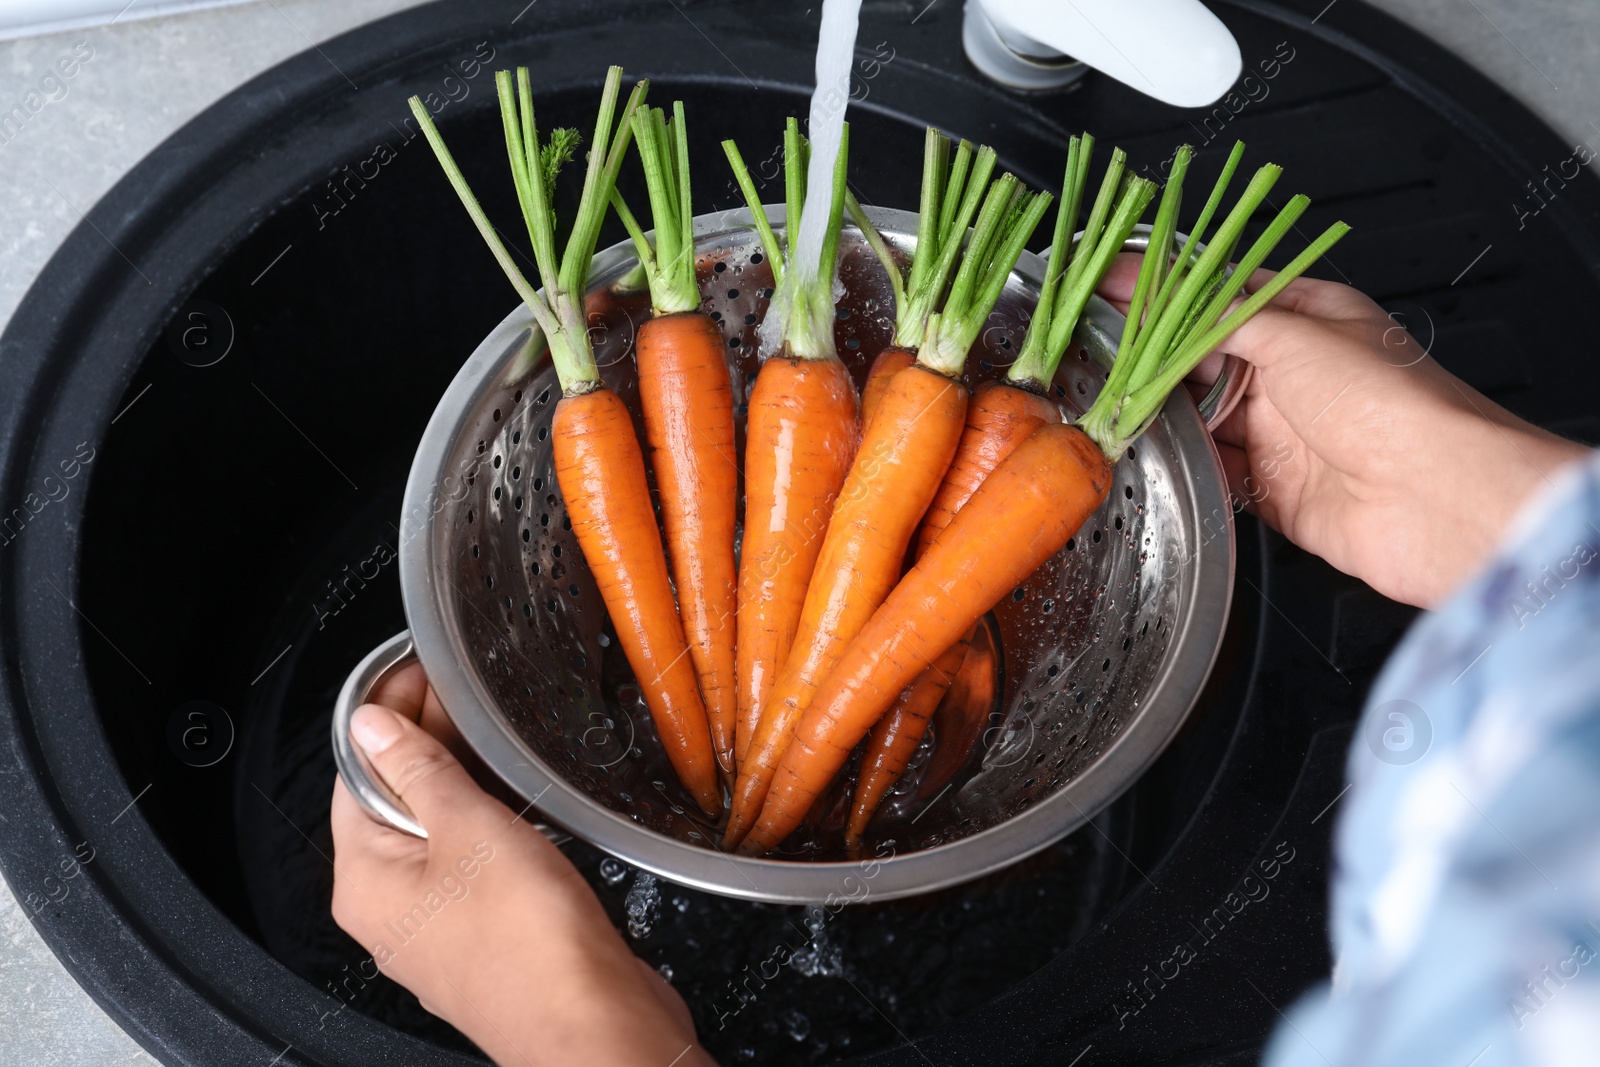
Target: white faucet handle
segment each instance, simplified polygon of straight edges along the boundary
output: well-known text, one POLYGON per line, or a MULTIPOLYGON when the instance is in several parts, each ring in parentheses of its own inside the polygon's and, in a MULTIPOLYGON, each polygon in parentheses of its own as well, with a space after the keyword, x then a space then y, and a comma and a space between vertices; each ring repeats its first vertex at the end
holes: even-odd
POLYGON ((967 0, 963 38, 968 56, 984 72, 1001 83, 1027 89, 1047 88, 1071 79, 1058 60, 1067 55, 1165 103, 1183 107, 1204 106, 1220 98, 1241 74, 1242 61, 1237 42, 1225 25, 1198 0, 967 0))

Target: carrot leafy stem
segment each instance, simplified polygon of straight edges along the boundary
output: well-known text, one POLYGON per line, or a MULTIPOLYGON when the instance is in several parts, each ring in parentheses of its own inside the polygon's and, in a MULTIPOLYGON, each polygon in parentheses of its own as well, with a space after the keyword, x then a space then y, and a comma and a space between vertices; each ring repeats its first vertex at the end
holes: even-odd
POLYGON ((612 203, 632 240, 647 278, 655 314, 665 315, 695 310, 700 302, 695 265, 695 249, 687 141, 682 101, 673 103, 673 118, 669 123, 661 109, 642 108, 632 113, 633 134, 644 172, 654 226, 654 242, 644 233, 618 191, 612 190, 612 203))
POLYGON ((926 130, 923 172, 916 241, 908 271, 902 267, 858 204, 851 208, 852 217, 888 275, 895 293, 896 321, 893 344, 916 350, 923 345, 934 313, 938 308, 976 212, 982 202, 996 163, 996 153, 990 148, 961 141, 952 154, 950 140, 931 126, 926 130))
POLYGON ((832 177, 829 214, 817 263, 794 263, 789 258, 799 232, 806 193, 806 173, 810 147, 800 133, 797 119, 789 118, 784 137, 785 189, 785 239, 779 241, 740 153, 732 140, 722 143, 772 267, 776 289, 759 330, 762 356, 769 356, 780 349, 796 359, 834 359, 833 333, 839 237, 847 196, 846 180, 850 125, 845 123, 832 177))
POLYGON ((1074 242, 1070 232, 1081 204, 1094 142, 1088 134, 1070 140, 1062 198, 1040 297, 1017 360, 1008 373, 1009 382, 1042 393, 1052 380, 1089 299, 1154 197, 1155 187, 1150 181, 1125 174, 1125 152, 1114 149, 1082 234, 1074 242))
MULTIPOLYGON (((1015 176, 1008 173, 992 183, 984 200, 960 266, 939 310, 930 314, 917 363, 948 376, 959 375, 970 351, 1011 273, 1019 255, 1054 198, 1048 193, 1030 193, 1015 176)), ((958 231, 946 236, 953 245, 958 231)))
POLYGON ((496 79, 508 155, 520 208, 527 228, 543 290, 536 291, 514 260, 471 190, 421 99, 413 95, 408 102, 441 166, 482 237, 543 332, 564 391, 570 395, 594 389, 600 381, 587 326, 585 303, 588 274, 603 219, 631 136, 631 118, 644 102, 648 83, 641 81, 633 88, 619 118, 617 108, 623 73, 620 67, 609 68, 587 160, 579 206, 563 252, 557 257, 552 190, 557 172, 575 153, 580 138, 574 130, 557 129, 541 144, 533 110, 530 74, 526 67, 497 72, 496 79))
POLYGON ((1097 400, 1079 420, 1079 425, 1114 462, 1157 416, 1171 391, 1213 350, 1328 251, 1350 228, 1336 221, 1275 276, 1229 312, 1252 275, 1290 231, 1310 203, 1303 195, 1295 195, 1273 218, 1235 266, 1229 263, 1246 227, 1282 172, 1270 163, 1259 169, 1208 242, 1204 234, 1242 155, 1242 143, 1233 150, 1195 226, 1174 260, 1172 248, 1182 184, 1193 150, 1181 147, 1164 193, 1135 288, 1117 360, 1097 400))

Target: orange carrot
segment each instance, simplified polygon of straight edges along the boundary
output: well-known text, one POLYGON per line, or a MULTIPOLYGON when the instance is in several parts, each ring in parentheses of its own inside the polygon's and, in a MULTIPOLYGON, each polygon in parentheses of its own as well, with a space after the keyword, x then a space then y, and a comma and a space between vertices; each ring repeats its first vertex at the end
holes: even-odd
POLYGON ((675 102, 670 124, 660 109, 641 108, 633 114, 633 131, 645 175, 654 223, 654 240, 646 237, 619 194, 613 191, 613 204, 633 240, 650 289, 654 316, 638 328, 635 348, 646 437, 661 502, 662 521, 689 652, 705 706, 713 746, 724 782, 733 783, 736 706, 735 663, 736 570, 734 556, 738 472, 730 375, 720 328, 701 307, 695 264, 687 137, 682 102, 675 102))
POLYGON ((1025 243, 1049 201, 1047 193, 1031 197, 1009 173, 996 181, 987 194, 965 259, 941 311, 931 314, 917 362, 893 376, 863 437, 862 444, 837 502, 806 595, 801 621, 790 656, 763 708, 756 735, 740 769, 724 844, 736 844, 759 814, 778 763, 811 696, 843 650, 898 580, 907 548, 956 451, 965 421, 967 390, 958 379, 967 354, 1025 243))
MULTIPOLYGON (((917 556, 924 553, 990 472, 1041 424, 1060 421, 1059 411, 1049 399, 1013 386, 991 381, 983 384, 974 392, 957 452, 918 531, 917 556)), ((878 722, 868 740, 855 793, 847 841, 857 840, 886 792, 897 781, 924 734, 930 718, 967 654, 971 634, 962 636, 901 693, 890 711, 878 722)))
MULTIPOLYGON (((1051 423, 1039 427, 994 470, 845 649, 801 716, 776 772, 758 822, 739 845, 741 852, 760 855, 783 841, 838 772, 849 753, 917 675, 1020 582, 1059 550, 1106 498, 1114 465, 1155 417, 1171 391, 1218 344, 1277 295, 1349 229, 1338 222, 1232 313, 1229 308, 1246 280, 1294 224, 1309 202, 1301 195, 1290 200, 1232 272, 1226 262, 1243 229, 1276 180, 1280 168, 1269 165, 1260 170, 1181 285, 1164 294, 1143 269, 1127 325, 1150 338, 1133 351, 1133 363, 1115 368, 1098 399, 1075 425, 1051 423), (1142 317, 1154 305, 1150 322, 1142 317)), ((1153 242, 1145 258, 1145 268, 1166 264, 1172 253, 1166 243, 1153 242)), ((1175 211, 1175 190, 1161 211, 1175 211)))
POLYGON ((564 398, 557 404, 551 426, 556 475, 575 534, 615 628, 620 645, 641 686, 666 752, 680 779, 709 813, 722 806, 706 715, 672 592, 645 473, 643 455, 626 406, 611 389, 602 388, 564 398))
POLYGON ((803 713, 773 777, 759 820, 738 847, 743 854, 764 854, 788 835, 842 766, 849 753, 907 685, 1015 587, 1061 547, 1104 500, 1111 483, 1111 465, 1094 441, 1074 426, 1057 423, 1042 426, 998 466, 845 649, 803 713), (996 531, 1007 531, 1003 544, 996 545, 996 531))
MULTIPOLYGON (((973 397, 960 447, 919 531, 916 552, 920 557, 991 471, 1042 423, 1060 421, 1060 410, 1045 396, 1083 306, 1154 194, 1154 185, 1137 177, 1128 181, 1113 216, 1112 206, 1123 186, 1124 154, 1114 151, 1083 237, 1072 250, 1068 266, 1067 239, 1081 201, 1093 139, 1086 134, 1071 139, 1052 246, 1039 304, 1009 381, 984 383, 973 397), (1058 302, 1063 273, 1068 283, 1058 302), (1059 348, 1046 343, 1059 339, 1059 348)), ((964 636, 903 691, 869 736, 855 795, 848 840, 857 839, 920 742, 932 714, 965 657, 971 634, 964 636)))
POLYGON ((954 680, 934 714, 932 724, 935 735, 933 751, 917 789, 918 800, 928 804, 963 769, 986 726, 994 706, 999 682, 997 671, 997 645, 991 623, 987 620, 976 628, 976 635, 954 680))
POLYGON ((861 422, 863 427, 868 426, 877 410, 892 378, 900 371, 914 363, 916 359, 915 350, 897 345, 889 345, 877 356, 872 365, 866 382, 861 391, 861 422))
POLYGON ((715 754, 724 777, 731 785, 736 707, 735 655, 736 570, 734 548, 738 474, 729 373, 721 331, 705 313, 691 312, 653 318, 638 328, 636 347, 641 400, 648 444, 662 503, 662 516, 689 651, 704 702, 715 754))
POLYGON ((744 762, 763 705, 792 646, 808 584, 834 504, 858 447, 855 387, 839 359, 792 359, 779 355, 768 360, 758 374, 749 402, 745 456, 746 503, 743 544, 739 568, 736 654, 739 716, 736 729, 737 764, 744 762))
MULTIPOLYGON (((797 631, 805 593, 833 507, 859 443, 858 400, 854 383, 833 348, 832 286, 845 194, 846 130, 829 199, 827 234, 818 264, 790 262, 790 245, 780 245, 736 146, 729 140, 723 146, 748 203, 776 282, 800 278, 810 266, 813 290, 791 303, 775 345, 759 372, 749 400, 745 452, 745 518, 737 585, 735 764, 743 765, 764 703, 789 652, 797 631)), ((805 210, 807 150, 796 120, 789 119, 785 131, 787 233, 792 243, 805 210)))
POLYGON ((475 198, 420 99, 411 97, 410 106, 462 203, 542 331, 564 393, 553 418, 553 448, 557 479, 576 535, 617 632, 619 643, 643 690, 656 728, 679 779, 708 814, 719 811, 721 798, 707 719, 668 577, 665 555, 651 506, 641 447, 624 403, 601 382, 587 328, 585 293, 598 235, 631 134, 631 117, 642 104, 646 86, 638 84, 617 122, 616 107, 623 72, 614 66, 608 73, 577 213, 563 253, 557 257, 551 203, 555 172, 577 143, 572 131, 555 131, 541 147, 531 102, 531 81, 527 69, 497 73, 496 82, 513 179, 545 292, 536 291, 518 267, 475 198))
POLYGON ((853 849, 859 847, 862 835, 884 797, 900 778, 925 734, 929 720, 946 695, 951 684, 970 650, 970 643, 965 634, 901 691, 891 708, 876 721, 868 735, 854 792, 845 837, 846 846, 853 849))

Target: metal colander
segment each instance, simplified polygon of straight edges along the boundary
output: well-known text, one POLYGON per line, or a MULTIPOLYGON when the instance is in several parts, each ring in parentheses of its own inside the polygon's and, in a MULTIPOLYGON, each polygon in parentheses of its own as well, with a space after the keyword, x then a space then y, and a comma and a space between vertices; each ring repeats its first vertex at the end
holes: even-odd
MULTIPOLYGON (((998 606, 992 615, 1004 666, 990 725, 966 771, 930 801, 917 798, 919 758, 879 811, 861 852, 847 856, 821 831, 773 857, 756 859, 722 853, 719 833, 676 782, 577 543, 554 476, 548 427, 561 390, 526 308, 519 306, 479 345, 443 396, 424 434, 406 486, 399 571, 410 630, 374 652, 351 676, 341 696, 332 730, 341 776, 370 813, 413 833, 425 832, 374 776, 348 735, 349 717, 380 678, 415 652, 452 721, 480 757, 549 823, 670 881, 741 898, 802 903, 905 896, 976 878, 1045 847, 1084 823, 1130 785, 1171 739, 1202 689, 1223 635, 1232 587, 1233 526, 1224 478, 1199 409, 1182 391, 1117 467, 1110 498, 1067 546, 998 606)), ((726 337, 739 425, 758 366, 755 331, 773 282, 747 213, 737 210, 696 219, 702 290, 726 337)), ((595 257, 590 304, 594 348, 604 377, 639 419, 632 330, 650 314, 647 292, 627 284, 636 259, 625 242, 595 257)), ((842 245, 838 351, 859 382, 892 330, 893 302, 880 267, 855 229, 847 229, 842 245)), ((1094 297, 1057 376, 1054 395, 1069 418, 1085 408, 1103 383, 1123 322, 1116 310, 1094 297)), ((1025 252, 968 363, 968 385, 1003 374, 1022 342, 1044 265, 1025 252)), ((914 247, 915 215, 874 208, 873 220, 897 249, 914 247)), ((1234 363, 1202 406, 1219 419, 1244 384, 1234 363)), ((767 210, 781 230, 782 207, 767 210)))

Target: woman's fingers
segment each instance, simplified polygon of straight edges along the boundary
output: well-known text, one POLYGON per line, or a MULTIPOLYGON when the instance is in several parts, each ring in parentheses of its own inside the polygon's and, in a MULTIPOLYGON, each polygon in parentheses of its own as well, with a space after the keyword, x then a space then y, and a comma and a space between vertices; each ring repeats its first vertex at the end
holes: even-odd
MULTIPOLYGON (((1346 284, 1303 276, 1293 281, 1273 299, 1270 307, 1302 315, 1331 320, 1343 320, 1366 317, 1375 313, 1382 315, 1381 309, 1366 295, 1346 284)), ((1277 276, 1277 271, 1259 268, 1247 280, 1244 287, 1246 293, 1253 294, 1277 276)))
POLYGON ((368 696, 369 701, 392 709, 413 722, 417 722, 423 713, 425 702, 431 693, 423 668, 419 661, 414 661, 392 673, 378 684, 368 696))
MULTIPOLYGON (((1302 276, 1291 283, 1273 299, 1271 307, 1299 314, 1332 319, 1358 318, 1379 309, 1374 302, 1356 289, 1342 283, 1302 276)), ((1135 253, 1121 253, 1115 259, 1097 289, 1099 295, 1111 302, 1125 305, 1131 301, 1143 256, 1135 253)), ((1259 267, 1244 284, 1244 292, 1251 295, 1276 277, 1279 272, 1259 267)))
POLYGON ((410 721, 418 723, 427 733, 440 740, 451 753, 472 771, 482 770, 469 746, 448 716, 428 682, 421 663, 414 661, 394 672, 373 689, 368 701, 391 709, 410 721))
POLYGON ((494 803, 472 780, 458 760, 436 739, 416 724, 386 707, 368 703, 359 708, 352 719, 351 735, 383 780, 406 805, 425 828, 441 827, 455 819, 476 811, 484 803, 494 803))
MULTIPOLYGON (((1348 316, 1345 293, 1366 304, 1366 298, 1342 285, 1302 278, 1292 283, 1266 308, 1224 340, 1219 350, 1263 366, 1276 362, 1286 349, 1286 342, 1298 342, 1306 336, 1306 327, 1319 316, 1337 307, 1348 316)), ((1136 285, 1141 256, 1125 253, 1118 256, 1097 289, 1098 294, 1125 313, 1136 285)), ((1214 353, 1204 361, 1192 377, 1206 384, 1214 382, 1221 365, 1214 353)), ((1245 287, 1251 293, 1265 284, 1277 273, 1263 269, 1255 272, 1245 287)), ((1239 297, 1226 311, 1233 312, 1243 301, 1239 297)))

